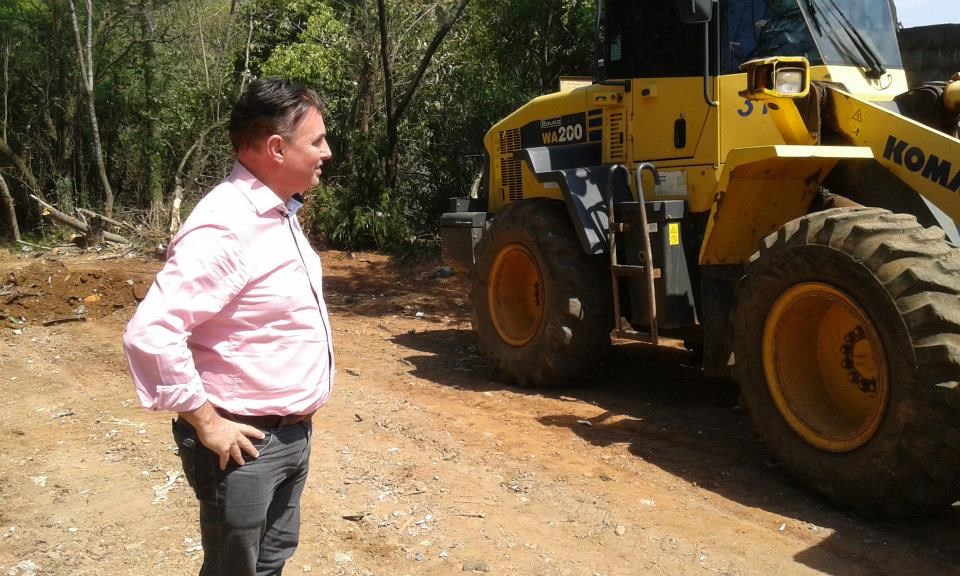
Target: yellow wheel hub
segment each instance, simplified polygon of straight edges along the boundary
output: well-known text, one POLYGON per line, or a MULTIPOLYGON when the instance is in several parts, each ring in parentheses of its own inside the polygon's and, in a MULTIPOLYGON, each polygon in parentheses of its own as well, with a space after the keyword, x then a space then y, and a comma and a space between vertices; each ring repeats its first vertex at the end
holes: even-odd
POLYGON ((868 441, 880 425, 888 403, 889 381, 885 350, 875 326, 860 306, 840 290, 824 283, 803 283, 792 287, 780 296, 774 304, 764 325, 762 346, 765 375, 774 403, 791 428, 808 443, 825 451, 836 452, 852 451, 868 441))
POLYGON ((529 343, 539 330, 544 314, 544 290, 541 270, 536 260, 529 250, 522 245, 513 243, 507 245, 497 254, 489 276, 488 291, 488 299, 489 313, 497 333, 503 341, 512 346, 520 347, 529 343))

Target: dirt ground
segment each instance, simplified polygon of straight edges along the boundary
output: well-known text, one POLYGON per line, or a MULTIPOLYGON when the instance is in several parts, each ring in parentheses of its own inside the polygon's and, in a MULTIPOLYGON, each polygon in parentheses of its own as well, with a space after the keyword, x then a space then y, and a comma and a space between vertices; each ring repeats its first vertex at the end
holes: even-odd
MULTIPOLYGON (((737 575, 960 575, 960 506, 940 517, 905 521, 870 520, 836 508, 790 482, 749 430, 732 384, 703 381, 685 352, 624 343, 582 386, 561 390, 525 390, 502 385, 477 352, 461 277, 430 278, 436 262, 396 262, 378 255, 324 252, 325 292, 333 320, 338 371, 333 400, 316 416, 312 466, 303 504, 302 542, 286 574, 402 575, 480 573, 528 576, 737 575)), ((196 503, 181 474, 170 431, 170 414, 145 412, 135 400, 120 347, 120 334, 135 308, 134 293, 146 289, 160 262, 140 255, 113 253, 31 255, 0 252, 0 562, 0 575, 195 575, 201 562, 196 503)))

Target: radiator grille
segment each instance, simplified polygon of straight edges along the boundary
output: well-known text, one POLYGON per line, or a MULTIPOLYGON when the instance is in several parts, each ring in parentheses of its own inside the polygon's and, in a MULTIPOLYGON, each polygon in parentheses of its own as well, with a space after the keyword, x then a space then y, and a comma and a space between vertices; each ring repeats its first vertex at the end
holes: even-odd
POLYGON ((521 148, 520 129, 511 129, 499 132, 500 173, 501 177, 500 194, 501 200, 513 201, 522 199, 523 195, 522 188, 522 172, 521 161, 514 159, 514 153, 521 148))
POLYGON ((626 151, 624 125, 625 114, 623 110, 612 110, 608 112, 607 120, 605 123, 605 129, 607 133, 604 139, 605 153, 605 163, 623 163, 626 159, 626 151))
POLYGON ((508 154, 512 156, 512 153, 520 149, 520 133, 519 129, 511 129, 504 131, 500 131, 499 136, 499 151, 501 155, 508 154))
POLYGON ((505 158, 501 160, 501 173, 502 179, 501 198, 513 201, 522 199, 522 176, 521 161, 505 158))

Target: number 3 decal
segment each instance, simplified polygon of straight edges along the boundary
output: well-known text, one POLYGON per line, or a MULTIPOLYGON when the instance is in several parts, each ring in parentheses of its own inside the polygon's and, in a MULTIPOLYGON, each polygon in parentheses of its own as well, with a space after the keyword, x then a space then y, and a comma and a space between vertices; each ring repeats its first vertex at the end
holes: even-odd
MULTIPOLYGON (((745 98, 743 108, 737 110, 737 114, 741 117, 745 118, 753 114, 755 110, 755 106, 753 102, 745 98)), ((764 104, 762 108, 762 114, 767 116, 768 110, 766 104, 764 104)))

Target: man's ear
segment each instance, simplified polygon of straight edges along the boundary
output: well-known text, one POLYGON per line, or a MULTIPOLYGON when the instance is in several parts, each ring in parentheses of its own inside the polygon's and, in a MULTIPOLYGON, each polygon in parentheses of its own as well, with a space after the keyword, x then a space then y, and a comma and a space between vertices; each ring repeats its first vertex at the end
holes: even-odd
POLYGON ((266 149, 270 158, 275 161, 282 162, 286 143, 282 136, 276 134, 269 136, 266 142, 266 149))

